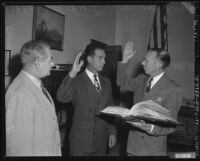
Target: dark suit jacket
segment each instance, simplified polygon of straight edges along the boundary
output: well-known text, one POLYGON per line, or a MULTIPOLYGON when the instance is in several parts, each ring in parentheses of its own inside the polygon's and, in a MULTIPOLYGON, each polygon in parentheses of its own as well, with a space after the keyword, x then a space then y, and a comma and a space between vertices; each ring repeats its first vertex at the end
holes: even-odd
POLYGON ((108 142, 108 138, 109 134, 116 134, 116 129, 104 116, 100 115, 99 111, 112 104, 112 95, 111 86, 109 80, 103 76, 99 76, 100 82, 103 91, 99 94, 95 87, 87 75, 84 71, 78 75, 73 79, 68 75, 64 78, 58 90, 57 95, 57 99, 62 102, 68 102, 72 100, 74 107, 74 113, 71 131, 70 132, 70 151, 71 155, 78 155, 84 152, 97 152, 103 155, 105 154, 108 142))
MULTIPOLYGON (((175 82, 171 80, 164 74, 160 79, 146 95, 145 91, 146 85, 149 76, 141 74, 135 78, 128 78, 126 71, 126 65, 118 63, 117 83, 121 87, 133 91, 134 91, 134 104, 140 102, 140 101, 151 100, 155 101, 166 108, 170 111, 172 116, 177 119, 177 115, 182 101, 182 91, 179 85, 175 83, 175 82)), ((175 131, 175 127, 166 127, 158 125, 155 125, 151 134, 139 131, 133 128, 129 133, 127 145, 127 152, 137 155, 144 155, 148 156, 157 155, 166 155, 167 149, 167 135, 175 131)))

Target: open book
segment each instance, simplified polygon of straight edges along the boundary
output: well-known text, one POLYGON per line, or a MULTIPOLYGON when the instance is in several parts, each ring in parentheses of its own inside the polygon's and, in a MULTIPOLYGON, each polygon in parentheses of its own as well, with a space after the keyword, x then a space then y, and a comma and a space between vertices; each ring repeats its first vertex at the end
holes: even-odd
POLYGON ((143 101, 136 104, 130 109, 122 107, 116 106, 109 106, 103 110, 102 109, 101 113, 106 114, 108 114, 121 117, 127 121, 137 121, 139 119, 152 123, 157 123, 175 126, 177 125, 181 125, 181 123, 171 116, 171 114, 169 110, 163 107, 157 103, 151 100, 146 100, 148 101, 143 101))

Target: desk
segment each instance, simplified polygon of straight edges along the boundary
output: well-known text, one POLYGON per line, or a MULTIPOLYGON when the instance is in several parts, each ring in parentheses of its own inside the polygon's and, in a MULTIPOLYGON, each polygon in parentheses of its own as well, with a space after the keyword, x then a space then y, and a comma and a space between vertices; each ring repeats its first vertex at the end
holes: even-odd
POLYGON ((175 157, 175 154, 180 157, 185 155, 186 156, 194 156, 195 148, 195 132, 194 127, 195 119, 194 115, 195 111, 193 107, 185 106, 181 106, 181 108, 178 114, 178 121, 182 123, 184 125, 182 126, 177 126, 177 129, 175 133, 168 135, 167 140, 168 138, 167 146, 168 144, 168 154, 175 157))

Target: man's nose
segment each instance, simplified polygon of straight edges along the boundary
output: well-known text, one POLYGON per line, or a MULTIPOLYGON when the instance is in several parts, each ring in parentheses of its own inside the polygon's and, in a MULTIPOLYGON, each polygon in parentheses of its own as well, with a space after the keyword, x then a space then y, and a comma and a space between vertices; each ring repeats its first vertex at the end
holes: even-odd
POLYGON ((104 58, 102 61, 103 65, 104 64, 106 63, 104 58))

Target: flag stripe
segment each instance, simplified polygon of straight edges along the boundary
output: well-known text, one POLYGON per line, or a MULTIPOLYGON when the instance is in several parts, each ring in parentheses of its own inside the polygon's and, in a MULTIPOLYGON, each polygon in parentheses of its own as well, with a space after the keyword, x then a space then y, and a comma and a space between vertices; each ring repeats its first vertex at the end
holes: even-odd
POLYGON ((157 34, 157 8, 156 6, 156 10, 154 18, 153 27, 153 35, 154 43, 154 47, 158 47, 158 43, 157 34))
POLYGON ((167 22, 166 5, 158 5, 160 6, 156 6, 155 14, 154 16, 152 28, 150 34, 150 36, 148 44, 147 49, 152 48, 162 48, 166 50, 168 50, 168 41, 167 26, 167 22))

